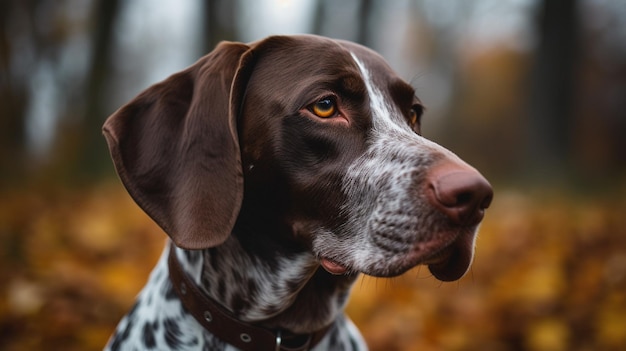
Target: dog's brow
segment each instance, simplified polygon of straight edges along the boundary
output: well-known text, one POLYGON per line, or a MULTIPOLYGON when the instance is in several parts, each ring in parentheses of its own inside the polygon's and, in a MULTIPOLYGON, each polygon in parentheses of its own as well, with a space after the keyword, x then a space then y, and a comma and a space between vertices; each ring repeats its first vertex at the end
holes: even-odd
POLYGON ((353 97, 361 96, 366 95, 367 89, 363 81, 357 76, 357 72, 347 72, 340 80, 340 88, 345 95, 353 97))
POLYGON ((417 101, 420 102, 416 95, 415 89, 404 81, 400 79, 396 79, 389 83, 389 88, 392 93, 392 96, 396 97, 398 103, 403 107, 408 107, 417 101))

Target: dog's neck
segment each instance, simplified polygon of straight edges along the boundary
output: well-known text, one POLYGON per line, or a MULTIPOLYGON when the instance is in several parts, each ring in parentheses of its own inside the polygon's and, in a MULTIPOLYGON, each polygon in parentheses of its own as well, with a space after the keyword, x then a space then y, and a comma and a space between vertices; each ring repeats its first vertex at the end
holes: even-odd
MULTIPOLYGON (((200 251, 185 251, 185 255, 179 255, 182 265, 189 275, 196 278, 200 287, 208 296, 228 310, 238 319, 248 322, 258 323, 266 327, 286 329, 296 333, 308 333, 320 329, 334 321, 342 311, 350 291, 351 286, 358 275, 333 276, 322 269, 314 256, 309 251, 270 252, 265 257, 257 253, 259 245, 266 245, 268 242, 241 241, 234 234, 220 246, 200 251), (256 247, 246 247, 252 245, 256 247)), ((288 250, 274 246, 273 250, 288 250)))

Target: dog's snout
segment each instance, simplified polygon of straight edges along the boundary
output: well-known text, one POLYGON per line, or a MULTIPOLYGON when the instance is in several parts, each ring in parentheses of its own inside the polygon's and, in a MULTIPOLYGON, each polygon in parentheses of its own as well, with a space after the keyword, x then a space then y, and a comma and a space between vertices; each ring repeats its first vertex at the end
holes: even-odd
POLYGON ((493 197, 493 191, 491 186, 487 180, 477 171, 468 165, 450 162, 435 167, 430 173, 428 179, 429 192, 428 197, 432 205, 456 223, 462 225, 471 225, 478 224, 482 219, 484 214, 484 210, 489 207, 493 197))

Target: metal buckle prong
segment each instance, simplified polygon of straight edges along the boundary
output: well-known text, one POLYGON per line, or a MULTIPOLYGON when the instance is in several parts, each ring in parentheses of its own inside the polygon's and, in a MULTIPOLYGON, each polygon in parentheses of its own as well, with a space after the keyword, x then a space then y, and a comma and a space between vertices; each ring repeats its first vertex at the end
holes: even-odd
POLYGON ((275 351, 280 351, 282 340, 282 335, 281 330, 278 330, 276 334, 276 344, 275 351))

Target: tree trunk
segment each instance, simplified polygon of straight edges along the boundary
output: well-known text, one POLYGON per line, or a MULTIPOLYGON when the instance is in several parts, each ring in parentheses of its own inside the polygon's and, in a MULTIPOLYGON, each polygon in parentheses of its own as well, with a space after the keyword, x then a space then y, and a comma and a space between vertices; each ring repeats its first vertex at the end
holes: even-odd
POLYGON ((373 12, 374 5, 372 0, 360 0, 359 5, 358 11, 357 26, 357 37, 356 41, 360 44, 372 48, 372 40, 370 31, 370 27, 374 24, 372 23, 374 11, 373 12))
POLYGON ((11 177, 12 179, 4 179, 5 182, 19 179, 23 174, 27 156, 25 151, 26 147, 25 128, 25 113, 28 102, 27 82, 21 81, 15 81, 10 71, 11 65, 12 47, 17 46, 14 42, 17 38, 10 36, 7 26, 10 16, 14 15, 15 1, 0 1, 0 71, 4 73, 0 77, 0 118, 0 173, 5 177, 11 177))
POLYGON ((205 54, 212 51, 219 42, 225 40, 234 41, 239 39, 238 36, 236 17, 238 2, 234 0, 208 0, 203 3, 204 7, 203 25, 204 29, 204 44, 203 50, 205 54))
MULTIPOLYGON (((111 74, 111 67, 113 36, 113 27, 119 11, 120 0, 99 0, 96 5, 93 37, 92 60, 87 74, 86 85, 85 114, 81 123, 73 132, 78 133, 72 141, 81 148, 78 152, 78 163, 73 166, 81 168, 76 174, 83 174, 90 178, 99 176, 110 167, 108 161, 108 152, 101 133, 102 124, 111 111, 106 111, 105 96, 107 92, 107 81, 111 74)), ((63 148, 67 148, 67 144, 63 148)))
POLYGON ((557 176, 570 167, 572 147, 573 103, 576 86, 576 66, 578 59, 579 21, 577 12, 578 0, 544 0, 540 5, 540 11, 537 23, 538 35, 538 45, 531 73, 527 149, 527 166, 534 167, 537 176, 557 176))

